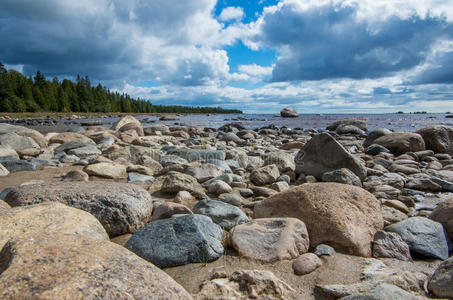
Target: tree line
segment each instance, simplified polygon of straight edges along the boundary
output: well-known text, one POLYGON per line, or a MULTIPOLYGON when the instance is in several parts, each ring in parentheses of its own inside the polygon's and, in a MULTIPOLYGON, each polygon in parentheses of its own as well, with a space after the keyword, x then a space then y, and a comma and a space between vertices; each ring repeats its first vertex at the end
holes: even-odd
POLYGON ((139 98, 135 99, 124 93, 113 92, 100 84, 95 87, 91 85, 88 76, 84 77, 77 75, 76 83, 66 79, 60 80, 56 77, 51 80, 47 80, 39 70, 34 77, 27 77, 20 73, 11 69, 7 71, 0 61, 0 112, 106 112, 153 113, 243 113, 239 110, 229 109, 223 109, 220 107, 200 107, 153 105, 150 101, 144 100, 139 98))

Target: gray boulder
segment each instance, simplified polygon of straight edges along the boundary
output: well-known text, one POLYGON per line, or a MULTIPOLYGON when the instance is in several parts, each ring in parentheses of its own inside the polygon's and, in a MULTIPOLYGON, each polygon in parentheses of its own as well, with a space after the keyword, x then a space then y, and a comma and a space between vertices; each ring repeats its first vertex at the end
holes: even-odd
POLYGON ((385 227, 385 231, 394 232, 400 235, 403 241, 407 243, 411 252, 420 254, 429 257, 439 258, 444 260, 449 257, 449 243, 450 241, 441 223, 436 222, 424 217, 413 217, 385 227))
POLYGON ((199 215, 183 215, 179 216, 155 221, 149 223, 144 227, 137 231, 126 243, 125 247, 151 263, 161 268, 178 266, 192 263, 209 262, 217 259, 223 254, 224 250, 222 243, 223 233, 221 227, 211 221, 210 217, 199 215))
POLYGON ((51 201, 60 202, 73 207, 87 211, 96 217, 104 227, 110 236, 115 236, 127 233, 132 233, 145 224, 150 220, 152 212, 152 199, 148 192, 139 186, 124 183, 106 182, 57 182, 28 185, 22 186, 9 192, 6 196, 5 201, 13 207, 36 204, 51 201))
POLYGON ((295 109, 291 108, 284 108, 280 113, 281 117, 286 118, 295 118, 299 117, 299 115, 296 111, 295 109))
POLYGON ((366 176, 366 169, 364 165, 361 161, 353 156, 339 143, 328 133, 322 133, 314 136, 298 153, 295 158, 296 168, 296 173, 302 173, 315 176, 319 180, 321 180, 324 173, 343 168, 346 168, 350 170, 362 180, 364 180, 366 176))
POLYGON ((0 135, 0 145, 3 146, 7 146, 17 151, 30 148, 40 148, 38 144, 31 138, 26 136, 21 136, 13 132, 9 133, 8 133, 0 135))
POLYGON ((427 149, 433 150, 436 153, 447 153, 453 156, 453 129, 447 126, 441 125, 434 126, 430 126, 419 130, 416 132, 421 135, 425 143, 427 149))
POLYGON ((32 163, 28 161, 24 160, 19 160, 17 157, 13 156, 2 156, 4 157, 0 157, 0 163, 11 173, 22 171, 32 171, 36 169, 36 166, 32 163))
POLYGON ((193 211, 195 214, 199 214, 208 216, 217 224, 226 230, 230 230, 237 225, 245 223, 249 221, 249 219, 242 210, 235 206, 226 203, 221 201, 211 200, 204 200, 200 201, 194 206, 193 211))

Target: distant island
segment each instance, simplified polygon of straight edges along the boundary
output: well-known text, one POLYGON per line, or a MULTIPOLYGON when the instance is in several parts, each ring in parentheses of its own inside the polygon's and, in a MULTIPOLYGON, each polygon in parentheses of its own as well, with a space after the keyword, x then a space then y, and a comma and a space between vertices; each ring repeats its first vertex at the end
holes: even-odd
POLYGON ((196 107, 169 105, 154 105, 149 101, 141 99, 135 99, 124 93, 112 92, 107 88, 99 84, 95 87, 91 85, 88 76, 84 77, 77 76, 77 83, 67 79, 60 80, 55 77, 52 81, 46 80, 45 76, 38 70, 34 77, 30 76, 28 78, 21 73, 14 70, 6 70, 0 61, 0 112, 106 112, 147 113, 207 113, 230 114, 241 114, 242 110, 230 109, 224 109, 220 107, 196 107))

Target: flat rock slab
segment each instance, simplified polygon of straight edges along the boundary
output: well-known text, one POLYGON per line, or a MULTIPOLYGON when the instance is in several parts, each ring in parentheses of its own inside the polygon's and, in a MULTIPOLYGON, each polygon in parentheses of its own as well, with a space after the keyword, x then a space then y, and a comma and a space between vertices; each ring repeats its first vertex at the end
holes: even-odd
POLYGON ((90 238, 108 240, 108 236, 105 230, 97 219, 92 215, 82 210, 76 209, 57 202, 51 202, 34 205, 17 207, 8 209, 0 210, 0 248, 2 248, 7 241, 12 238, 30 236, 35 235, 41 237, 50 236, 61 233, 71 233, 85 236, 90 238))
POLYGON ((2 272, 0 276, 0 299, 7 299, 171 299, 193 299, 186 291, 170 277, 161 270, 132 253, 123 247, 108 241, 92 239, 78 235, 68 234, 58 234, 53 236, 10 240, 0 253, 0 268, 2 272))
POLYGON ((223 254, 224 250, 222 243, 223 236, 223 232, 220 226, 212 222, 210 218, 202 215, 184 215, 151 222, 136 232, 128 241, 124 246, 141 257, 161 268, 177 266, 192 263, 209 262, 219 258, 223 254))
POLYGON ((429 257, 433 257, 445 260, 449 257, 449 247, 448 245, 450 241, 441 223, 436 222, 424 217, 413 217, 391 225, 385 228, 386 231, 394 232, 400 235, 404 242, 408 244, 410 251, 429 257))
POLYGON ((232 232, 232 242, 233 246, 238 252, 240 256, 266 262, 272 262, 280 260, 295 258, 308 251, 309 243, 308 233, 305 224, 301 221, 294 218, 264 218, 262 219, 256 219, 248 223, 236 226, 232 232))
POLYGON ((95 216, 102 224, 110 236, 115 236, 127 233, 132 233, 145 224, 150 220, 153 206, 151 197, 147 191, 140 187, 132 184, 109 182, 55 182, 49 183, 37 184, 22 186, 10 192, 6 197, 5 201, 12 206, 22 206, 47 202, 60 202, 79 209, 85 210, 95 216))

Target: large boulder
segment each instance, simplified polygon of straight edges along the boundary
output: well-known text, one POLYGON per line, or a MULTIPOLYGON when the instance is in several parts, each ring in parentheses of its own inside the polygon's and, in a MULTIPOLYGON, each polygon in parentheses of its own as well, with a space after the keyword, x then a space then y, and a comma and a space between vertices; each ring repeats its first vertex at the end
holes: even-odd
POLYGON ((447 153, 453 156, 453 129, 447 126, 441 125, 434 126, 430 126, 419 130, 416 132, 421 135, 425 143, 427 149, 433 150, 436 153, 447 153))
POLYGON ((63 132, 65 133, 60 133, 55 135, 50 138, 49 142, 50 144, 55 143, 63 144, 69 142, 78 142, 86 144, 95 144, 95 142, 91 139, 86 136, 79 133, 71 132, 63 132))
POLYGON ((195 198, 200 199, 207 199, 204 189, 198 182, 195 178, 189 175, 176 172, 171 172, 167 175, 166 175, 162 185, 161 192, 168 194, 174 195, 181 191, 187 191, 192 194, 195 198))
POLYGON ((380 203, 373 195, 361 188, 349 185, 334 183, 307 183, 277 194, 255 205, 254 212, 256 218, 283 217, 290 217, 297 218, 304 222, 307 227, 310 238, 310 244, 313 248, 319 244, 327 244, 355 255, 371 256, 371 244, 375 232, 383 228, 383 220, 380 207, 380 203))
POLYGON ((315 176, 319 180, 321 180, 324 173, 343 168, 346 168, 350 170, 362 180, 364 180, 366 176, 366 169, 363 163, 358 159, 353 156, 339 143, 328 133, 322 133, 314 136, 307 143, 298 153, 295 158, 296 168, 296 173, 302 173, 315 176))
POLYGON ((110 236, 115 236, 127 233, 132 233, 145 224, 150 220, 152 213, 152 199, 148 192, 139 186, 131 184, 110 182, 56 182, 28 185, 22 186, 9 192, 6 197, 5 201, 13 207, 29 205, 45 202, 60 202, 70 206, 84 210, 95 216, 102 224, 110 236))
POLYGON ((44 136, 39 132, 35 130, 31 129, 21 126, 13 125, 5 123, 0 123, 0 135, 8 133, 14 133, 18 135, 32 138, 35 142, 39 144, 40 147, 44 147, 47 146, 47 142, 44 136))
POLYGON ((124 246, 141 257, 161 268, 177 266, 192 263, 209 262, 219 258, 223 254, 224 250, 222 243, 223 237, 223 232, 220 226, 212 222, 209 217, 200 215, 190 214, 154 221, 149 223, 144 227, 137 231, 128 241, 124 246))
POLYGON ((125 116, 113 124, 110 129, 114 131, 119 131, 125 126, 129 124, 133 124, 137 125, 141 127, 141 124, 137 119, 130 115, 127 115, 125 116))
POLYGON ((50 202, 33 205, 0 210, 0 250, 9 239, 28 236, 37 236, 41 238, 61 233, 68 233, 80 235, 95 239, 99 239, 108 240, 108 236, 105 230, 97 219, 92 215, 84 211, 70 207, 60 203, 50 202))
POLYGON ((295 118, 299 117, 299 115, 296 111, 295 109, 291 108, 284 108, 280 113, 281 117, 286 118, 295 118))
POLYGON ((237 225, 248 222, 249 219, 243 211, 239 208, 230 204, 225 203, 221 201, 211 200, 202 200, 197 202, 193 209, 193 213, 209 216, 213 222, 217 224, 226 230, 230 230, 237 225))
POLYGON ((232 232, 232 244, 234 248, 240 256, 261 261, 268 263, 280 260, 291 259, 297 258, 300 255, 307 252, 309 247, 309 238, 305 224, 300 220, 293 218, 264 218, 260 219, 255 219, 248 223, 236 226, 232 232))
POLYGON ((378 138, 389 134, 393 132, 388 129, 384 128, 378 128, 376 129, 375 129, 368 134, 363 143, 363 146, 366 148, 373 144, 376 139, 378 138))
POLYGON ((432 212, 429 217, 431 219, 442 224, 446 230, 450 238, 453 239, 453 198, 444 201, 437 206, 432 212))
POLYGON ((453 298, 453 257, 452 257, 440 264, 432 276, 428 284, 428 288, 436 297, 447 298, 453 298))
POLYGON ((38 144, 31 138, 26 136, 21 136, 17 134, 12 132, 13 133, 8 133, 0 135, 0 146, 6 147, 10 147, 16 151, 20 151, 25 149, 36 148, 40 148, 38 144))
POLYGON ((400 222, 385 227, 385 231, 394 232, 400 235, 403 241, 407 243, 411 252, 420 254, 429 257, 439 258, 444 260, 449 257, 449 239, 441 224, 424 217, 412 217, 400 222))
POLYGON ((396 155, 400 155, 409 152, 415 152, 425 150, 425 143, 421 135, 414 133, 398 132, 395 132, 382 136, 373 141, 374 144, 382 145, 396 155))
POLYGON ((92 239, 80 235, 66 234, 56 234, 47 236, 39 236, 34 238, 12 239, 5 245, 0 254, 0 267, 2 271, 0 275, 0 299, 150 299, 192 299, 190 295, 166 273, 132 253, 123 247, 108 241, 92 239))

